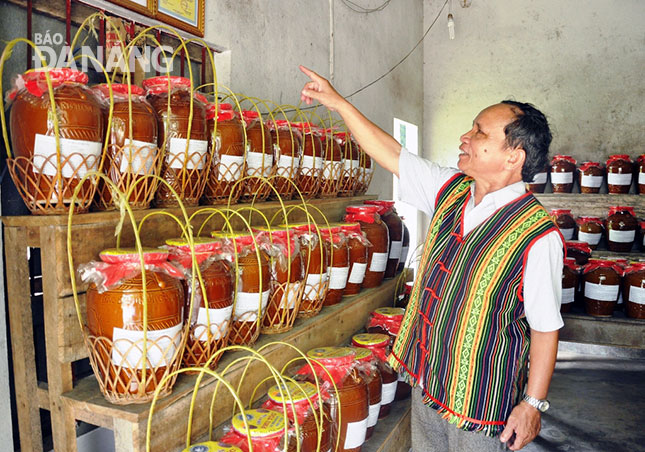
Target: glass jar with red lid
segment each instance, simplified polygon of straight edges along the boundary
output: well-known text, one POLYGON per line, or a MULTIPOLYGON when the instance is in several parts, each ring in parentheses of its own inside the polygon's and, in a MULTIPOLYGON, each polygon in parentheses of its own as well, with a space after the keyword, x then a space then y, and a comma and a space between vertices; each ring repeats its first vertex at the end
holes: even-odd
POLYGON ((618 300, 623 270, 619 264, 611 260, 590 259, 588 263, 583 267, 584 289, 583 289, 586 312, 593 316, 604 317, 608 317, 612 316, 618 300))
MULTIPOLYGON (((188 206, 196 206, 203 193, 207 178, 212 155, 209 151, 206 112, 206 105, 191 95, 191 81, 187 78, 175 76, 160 76, 147 79, 142 82, 147 94, 148 100, 157 114, 158 122, 158 144, 164 156, 160 176, 175 190, 181 202, 188 206)), ((160 183, 155 196, 155 205, 162 207, 177 206, 178 202, 169 187, 165 184, 160 183)))
MULTIPOLYGON (((154 179, 145 176, 158 174, 158 149, 157 145, 158 127, 156 114, 152 107, 145 99, 144 90, 137 85, 111 84, 113 105, 111 126, 109 128, 108 147, 103 165, 102 172, 111 179, 122 193, 127 193, 134 186, 128 201, 132 209, 146 209, 152 200, 157 183, 154 179)), ((100 179, 94 206, 100 210, 116 209, 111 191, 107 185, 100 179)), ((106 84, 93 86, 93 91, 103 102, 105 128, 107 132, 110 100, 110 87, 106 84)))
POLYGON ((409 253, 410 233, 408 228, 405 222, 405 218, 401 216, 401 219, 403 223, 403 237, 401 255, 397 269, 397 273, 400 273, 405 267, 409 253))
POLYGON ((252 177, 246 180, 241 198, 244 200, 250 200, 261 201, 266 199, 271 191, 271 187, 260 178, 270 178, 274 173, 274 154, 272 137, 267 126, 257 111, 249 110, 244 110, 240 112, 245 125, 247 138, 246 145, 246 176, 252 177))
POLYGON ((624 154, 618 154, 610 156, 606 163, 608 192, 611 194, 627 194, 631 190, 633 171, 633 163, 630 157, 624 154))
POLYGON ((601 164, 598 162, 587 161, 582 163, 578 169, 579 178, 578 180, 581 193, 599 193, 602 183, 604 179, 605 171, 601 164))
POLYGON ((347 238, 349 251, 349 271, 346 285, 342 295, 351 295, 356 294, 360 291, 367 267, 368 263, 368 249, 371 245, 361 228, 360 223, 339 223, 342 231, 347 238))
POLYGON ((233 311, 229 338, 230 344, 243 345, 249 345, 254 343, 258 338, 263 319, 266 314, 266 310, 271 290, 270 257, 254 234, 247 231, 240 231, 226 232, 214 231, 211 236, 221 239, 227 239, 234 243, 235 247, 234 257, 236 262, 233 264, 237 277, 235 288, 233 311))
MULTIPOLYGON (((340 420, 337 415, 333 417, 333 425, 341 424, 338 432, 339 450, 347 452, 360 452, 365 439, 369 414, 369 401, 366 381, 359 369, 354 349, 349 347, 320 347, 308 351, 307 356, 315 360, 313 367, 318 379, 325 382, 330 396, 328 400, 332 405, 332 413, 340 411, 340 420), (330 374, 336 388, 331 385, 330 374)), ((314 381, 308 364, 305 369, 309 375, 310 381, 314 381)), ((332 443, 337 439, 333 438, 332 443)))
POLYGON ((299 440, 295 435, 295 431, 290 421, 280 412, 264 408, 248 409, 244 411, 244 416, 240 413, 234 416, 231 421, 231 426, 229 430, 219 441, 238 447, 244 452, 276 452, 283 451, 294 452, 299 449, 297 444, 299 440), (249 448, 249 438, 251 443, 251 448, 249 448))
POLYGON ((299 310, 298 317, 307 318, 317 315, 321 310, 326 297, 329 285, 329 277, 328 270, 330 249, 323 239, 319 229, 314 223, 295 223, 287 225, 281 225, 281 227, 289 227, 297 234, 302 255, 305 277, 305 284, 302 299, 299 310))
POLYGON ((527 188, 529 192, 536 193, 544 193, 548 178, 549 166, 547 165, 543 170, 535 174, 531 182, 527 183, 527 188))
POLYGON ((574 185, 574 175, 576 171, 576 161, 573 157, 566 155, 555 155, 551 162, 551 170, 550 174, 553 193, 571 193, 574 185))
POLYGON ((208 204, 221 204, 230 202, 236 204, 241 194, 244 183, 237 183, 245 175, 245 135, 244 126, 241 120, 232 109, 230 104, 219 104, 219 111, 214 108, 215 104, 209 104, 207 117, 208 121, 208 130, 209 140, 212 140, 213 131, 215 131, 215 151, 211 168, 204 192, 203 199, 208 204))
POLYGON ((333 129, 320 130, 323 137, 324 159, 321 187, 319 193, 321 198, 337 197, 339 190, 344 167, 344 158, 343 151, 338 140, 334 138, 335 130, 333 129))
POLYGON ((344 162, 339 191, 339 196, 353 196, 358 186, 361 169, 360 164, 360 156, 359 147, 348 132, 335 132, 334 137, 338 142, 343 153, 343 160, 344 162))
POLYGON ((356 347, 368 348, 372 351, 378 360, 378 364, 382 380, 381 402, 379 418, 383 418, 390 414, 391 406, 394 399, 398 382, 398 375, 390 366, 386 361, 390 346, 390 336, 386 334, 363 333, 352 336, 352 345, 356 347))
POLYGON ((254 229, 256 237, 265 249, 269 247, 273 249, 271 263, 271 292, 264 319, 261 332, 267 334, 280 333, 291 329, 295 321, 303 295, 305 278, 298 236, 294 231, 279 227, 262 227, 254 229))
POLYGON ((576 229, 576 222, 569 209, 552 209, 550 213, 555 222, 563 236, 565 240, 572 240, 574 237, 576 229))
POLYGON ((359 181, 356 190, 355 195, 359 196, 366 193, 373 177, 374 171, 374 166, 372 158, 359 147, 359 153, 360 157, 359 160, 361 165, 360 168, 359 181))
MULTIPOLYGON (((7 166, 15 185, 30 211, 35 214, 54 214, 67 212, 72 200, 73 193, 81 178, 91 171, 99 170, 103 152, 104 122, 100 102, 87 86, 88 77, 85 73, 69 68, 31 70, 17 77, 16 87, 7 95, 12 99, 9 125, 13 152, 8 152, 7 166), (58 141, 56 137, 56 126, 52 118, 52 110, 46 77, 49 73, 57 115, 58 141)), ((89 208, 96 189, 96 180, 87 179, 78 193, 75 208, 76 213, 86 212, 89 208)))
POLYGON ((270 197, 275 198, 279 195, 284 200, 291 199, 295 191, 295 185, 300 169, 300 165, 302 154, 302 136, 300 130, 295 127, 287 120, 277 120, 273 121, 267 121, 267 125, 270 131, 273 142, 276 167, 276 177, 271 180, 278 194, 272 192, 270 197))
POLYGON ((591 256, 592 252, 591 248, 586 242, 578 241, 566 241, 565 244, 566 251, 566 255, 575 259, 578 265, 585 265, 588 261, 591 256))
POLYGON ((565 258, 563 266, 561 306, 560 312, 565 313, 570 312, 575 300, 576 291, 578 286, 579 271, 580 271, 579 267, 576 263, 575 259, 571 258, 565 258))
POLYGON ((319 193, 322 179, 322 174, 324 163, 324 146, 320 134, 319 129, 310 123, 294 123, 293 125, 299 129, 303 136, 303 152, 300 169, 296 182, 297 187, 305 198, 313 198, 319 193))
POLYGON ((377 200, 367 200, 364 204, 371 205, 376 205, 380 207, 379 214, 388 227, 389 240, 388 259, 385 274, 385 278, 390 278, 395 277, 402 251, 404 228, 403 222, 396 211, 394 205, 395 201, 377 200))
MULTIPOLYGON (((107 400, 114 403, 144 402, 151 400, 162 378, 178 368, 182 358, 182 354, 184 293, 180 280, 183 276, 183 272, 167 261, 169 252, 163 249, 143 248, 140 255, 136 249, 108 249, 100 253, 101 262, 92 262, 79 268, 82 281, 90 283, 87 290, 87 326, 90 337, 90 361, 97 377, 102 383, 101 388, 107 400), (147 302, 147 331, 144 333, 144 306, 147 302), (146 341, 146 356, 142 353, 146 341), (141 258, 145 266, 142 270, 141 258)), ((160 394, 166 395, 170 393, 174 380, 170 378, 160 394)))
POLYGON ((637 182, 638 192, 640 194, 645 194, 645 154, 642 154, 637 158, 635 166, 635 177, 637 182))
POLYGON ((346 206, 345 222, 356 222, 360 223, 361 229, 365 234, 372 246, 368 248, 368 265, 362 285, 363 288, 372 288, 380 285, 384 277, 389 255, 389 234, 387 226, 378 213, 382 207, 371 205, 354 205, 352 206, 346 206))
POLYGON ((324 302, 324 306, 330 306, 339 303, 342 298, 349 274, 349 251, 348 240, 343 232, 340 224, 330 224, 329 227, 325 226, 321 228, 321 234, 327 245, 329 250, 329 265, 328 269, 329 277, 329 282, 328 291, 324 302))
POLYGON ((576 222, 578 226, 578 241, 587 243, 592 250, 596 249, 602 237, 604 229, 603 221, 600 217, 582 216, 577 218, 576 222))
POLYGON ((395 339, 398 334, 405 311, 405 308, 395 307, 381 307, 369 314, 366 329, 368 333, 386 334, 390 336, 390 345, 393 345, 395 339))
POLYGON ((367 385, 368 392, 369 408, 366 435, 366 440, 370 439, 378 421, 380 411, 382 395, 382 379, 378 364, 378 360, 370 349, 366 348, 355 347, 355 355, 359 370, 367 385))
POLYGON ((638 228, 638 222, 635 215, 633 207, 625 206, 611 206, 609 212, 609 214, 606 220, 606 228, 608 250, 618 252, 631 252, 636 238, 636 232, 638 228))
POLYGON ((640 319, 645 319, 645 262, 633 262, 627 265, 624 271, 622 295, 626 305, 626 312, 629 317, 640 319))

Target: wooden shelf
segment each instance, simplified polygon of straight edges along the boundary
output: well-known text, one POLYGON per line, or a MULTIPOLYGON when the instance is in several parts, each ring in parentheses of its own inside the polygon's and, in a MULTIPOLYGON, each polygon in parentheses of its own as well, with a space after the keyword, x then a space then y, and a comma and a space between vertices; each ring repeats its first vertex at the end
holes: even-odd
POLYGON ((548 211, 552 209, 563 208, 571 210, 574 216, 595 216, 603 218, 607 216, 610 206, 630 206, 634 207, 636 216, 640 218, 645 218, 645 196, 636 194, 615 195, 605 194, 583 194, 579 193, 565 194, 557 194, 550 193, 546 194, 535 194, 536 197, 548 211))
POLYGON ((613 317, 605 318, 595 317, 582 313, 567 313, 562 315, 565 325, 560 331, 560 341, 590 343, 601 345, 637 348, 641 349, 645 349, 645 320, 634 319, 626 317, 624 313, 617 311, 613 317))

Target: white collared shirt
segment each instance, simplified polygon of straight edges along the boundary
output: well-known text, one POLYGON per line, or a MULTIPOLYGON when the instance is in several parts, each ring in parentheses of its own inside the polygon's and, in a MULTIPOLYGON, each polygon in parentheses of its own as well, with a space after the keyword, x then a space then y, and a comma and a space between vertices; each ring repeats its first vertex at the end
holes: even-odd
MULTIPOLYGON (((525 314, 530 327, 534 330, 542 332, 555 331, 564 325, 560 312, 561 294, 561 284, 563 261, 563 244, 560 235, 556 230, 538 239, 529 250, 524 275, 523 297, 525 314)), ((431 217, 434 211, 436 197, 439 190, 448 180, 460 171, 454 168, 446 168, 410 153, 402 147, 399 159, 399 186, 400 200, 410 204, 431 217)), ((464 211, 464 235, 482 223, 497 210, 525 193, 525 186, 523 182, 517 182, 484 196, 477 206, 474 202, 475 183, 471 185, 471 195, 464 211)))

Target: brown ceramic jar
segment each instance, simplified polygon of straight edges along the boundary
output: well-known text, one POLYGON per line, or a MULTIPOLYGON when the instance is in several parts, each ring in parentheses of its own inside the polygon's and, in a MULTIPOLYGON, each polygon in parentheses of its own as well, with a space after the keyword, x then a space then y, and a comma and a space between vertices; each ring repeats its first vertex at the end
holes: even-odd
POLYGON ((334 305, 340 302, 342 298, 344 290, 346 286, 350 268, 348 239, 343 232, 340 225, 331 224, 329 228, 325 227, 321 229, 323 238, 327 244, 329 251, 329 282, 328 291, 324 302, 324 306, 329 306, 334 305))
POLYGON ((575 259, 578 266, 579 265, 585 265, 588 261, 591 256, 592 252, 591 248, 586 242, 576 241, 565 241, 566 255, 575 259))
POLYGON ((208 204, 220 204, 229 202, 234 203, 239 199, 243 186, 243 182, 238 183, 245 173, 245 150, 244 146, 245 136, 244 127, 241 120, 236 116, 233 110, 221 108, 226 104, 220 104, 220 111, 215 113, 210 110, 210 114, 216 115, 208 121, 209 141, 212 137, 212 133, 216 122, 216 139, 215 152, 210 173, 205 187, 203 199, 208 204))
POLYGON ((645 220, 640 220, 639 223, 639 247, 641 251, 645 251, 645 220))
POLYGON ((578 241, 587 243, 592 250, 596 249, 603 235, 604 227, 602 219, 597 217, 581 216, 576 221, 578 228, 578 241))
POLYGON ((620 154, 615 155, 611 155, 607 161, 606 165, 607 171, 607 178, 608 192, 611 194, 625 194, 629 193, 632 184, 633 168, 633 163, 628 155, 620 154))
POLYGON ((344 296, 357 294, 360 291, 367 267, 368 261, 368 246, 371 246, 365 237, 364 233, 361 230, 359 223, 340 223, 343 233, 347 236, 349 252, 349 270, 347 282, 343 294, 344 296))
POLYGON ((274 162, 273 143, 271 135, 268 128, 257 111, 244 110, 241 113, 246 129, 247 141, 246 164, 246 176, 255 176, 256 178, 248 179, 243 190, 242 199, 247 200, 263 200, 267 198, 271 190, 270 186, 262 181, 259 177, 269 178, 274 172, 274 162))
POLYGON ((575 300, 575 294, 578 286, 579 268, 573 258, 565 258, 563 267, 562 282, 561 312, 564 313, 570 312, 575 300))
POLYGON ((376 205, 380 207, 379 214, 388 228, 389 239, 388 260, 384 277, 387 279, 395 277, 399 261, 401 257, 403 241, 403 224, 402 220, 397 213, 394 205, 395 201, 375 200, 369 200, 364 203, 370 205, 376 205))
POLYGON ((404 286, 403 293, 398 296, 396 305, 397 307, 406 308, 409 302, 414 283, 414 281, 407 281, 404 286))
POLYGON ((231 344, 242 345, 249 345, 255 342, 260 332, 260 328, 267 306, 271 289, 270 284, 270 273, 269 258, 265 251, 256 249, 252 234, 248 232, 240 232, 224 233, 216 231, 211 234, 216 238, 232 240, 235 244, 236 248, 235 258, 238 266, 232 265, 237 272, 237 281, 232 320, 231 330, 229 340, 231 344))
POLYGON ((320 192, 320 197, 324 198, 337 197, 344 168, 344 160, 343 151, 339 143, 334 137, 334 129, 328 129, 326 130, 320 130, 323 142, 324 153, 323 170, 320 192))
POLYGON ((324 158, 324 151, 323 142, 315 127, 308 123, 294 123, 293 125, 302 132, 303 152, 299 174, 296 180, 297 187, 305 198, 313 198, 319 193, 321 184, 324 158))
POLYGON ((410 234, 409 230, 405 222, 405 217, 400 217, 403 222, 403 240, 402 244, 401 257, 398 264, 397 269, 397 273, 402 272, 406 265, 409 252, 410 234))
POLYGON ((591 259, 587 265, 583 268, 584 282, 584 292, 585 310, 590 315, 600 317, 611 317, 617 303, 621 281, 622 269, 616 262, 608 260, 591 259))
MULTIPOLYGON (((209 152, 206 112, 206 104, 191 97, 191 82, 188 78, 160 76, 144 80, 143 85, 147 92, 148 99, 158 116, 158 143, 164 157, 160 176, 177 192, 180 201, 186 206, 197 206, 207 179, 211 156, 209 152), (191 102, 192 104, 192 121, 190 121, 191 102)), ((160 183, 155 198, 155 205, 162 207, 178 206, 178 201, 166 185, 160 183)))
POLYGON ((636 236, 636 231, 638 228, 638 222, 635 216, 633 207, 619 206, 610 207, 609 214, 606 221, 606 229, 608 249, 615 252, 631 252, 636 236))
POLYGON ((358 364, 361 374, 367 385, 369 405, 367 427, 365 440, 370 439, 377 423, 380 411, 382 394, 382 378, 375 358, 372 351, 366 348, 355 347, 355 352, 356 360, 358 364))
POLYGON ((645 154, 641 154, 637 159, 635 166, 636 173, 635 177, 637 182, 638 192, 640 194, 645 194, 645 154))
MULTIPOLYGON (((145 99, 143 89, 135 85, 112 84, 113 102, 112 120, 109 134, 107 151, 103 164, 102 172, 112 180, 122 192, 126 193, 131 186, 136 185, 128 200, 132 209, 144 209, 149 206, 152 195, 153 180, 143 176, 157 174, 156 170, 158 149, 157 145, 158 127, 156 114, 152 107, 145 99), (130 136, 130 123, 133 127, 130 136), (130 110, 132 118, 130 122, 130 110)), ((99 181, 96 198, 95 207, 101 210, 114 209, 111 191, 104 182, 99 181)), ((93 86, 94 93, 103 101, 104 125, 106 132, 108 129, 108 122, 110 98, 108 84, 93 86)))
POLYGON ((358 146, 348 132, 337 132, 334 136, 342 149, 344 161, 339 192, 339 196, 353 196, 357 188, 360 175, 360 155, 358 146))
POLYGON ((629 317, 640 319, 645 319, 645 262, 633 262, 625 268, 623 283, 623 299, 626 305, 626 312, 629 317))
POLYGON ((384 277, 389 255, 389 235, 387 225, 381 220, 380 216, 377 212, 381 209, 379 206, 362 205, 346 206, 347 215, 345 217, 345 222, 358 222, 372 246, 368 248, 368 265, 362 285, 363 288, 372 288, 380 285, 384 277))
POLYGON ((549 170, 548 164, 543 170, 536 174, 534 176, 531 182, 527 183, 527 188, 529 192, 536 193, 544 193, 547 182, 549 170))
POLYGON ((145 271, 145 290, 140 264, 139 255, 135 249, 109 249, 100 253, 103 268, 99 271, 107 275, 106 291, 100 292, 94 283, 90 284, 87 291, 87 326, 90 334, 104 345, 97 348, 98 369, 103 373, 107 369, 109 376, 101 375, 99 379, 115 383, 106 385, 106 393, 129 394, 138 396, 142 401, 149 400, 168 367, 181 358, 178 351, 182 336, 182 312, 184 304, 184 291, 178 278, 168 275, 162 268, 167 264, 168 251, 156 249, 143 249, 144 263, 158 269, 145 271), (145 337, 143 330, 144 310, 144 289, 147 296, 147 333, 145 337), (144 363, 147 372, 145 389, 140 387, 144 363), (124 280, 112 275, 127 274, 126 267, 135 275, 124 280), (147 339, 147 355, 142 357, 143 338, 147 339))
POLYGON ((603 166, 598 162, 587 161, 582 163, 578 169, 580 192, 585 194, 592 193, 599 193, 604 178, 605 172, 603 166))
MULTIPOLYGON (((98 170, 103 150, 104 125, 100 102, 86 86, 88 79, 86 74, 68 67, 49 71, 57 112, 60 147, 60 163, 58 160, 54 126, 51 116, 50 98, 44 70, 29 71, 21 76, 24 87, 9 95, 13 97, 10 119, 10 130, 13 152, 13 161, 8 163, 11 175, 28 207, 35 214, 63 213, 67 211, 75 188, 82 177, 89 172, 98 170)), ((86 179, 78 195, 75 212, 82 213, 88 211, 95 189, 94 182, 86 179)))
POLYGON ((573 240, 575 234, 576 226, 576 222, 571 214, 571 210, 567 209, 552 209, 550 213, 551 216, 560 230, 565 240, 573 240))
POLYGON ((551 172, 550 174, 553 193, 571 193, 574 185, 574 176, 576 169, 576 160, 570 156, 564 155, 556 155, 551 162, 551 172))
POLYGON ((291 199, 295 191, 295 182, 299 173, 302 154, 302 139, 300 130, 293 127, 289 121, 283 120, 267 121, 273 142, 276 166, 276 176, 272 181, 278 194, 272 191, 271 197, 275 199, 279 195, 282 200, 287 200, 291 199))

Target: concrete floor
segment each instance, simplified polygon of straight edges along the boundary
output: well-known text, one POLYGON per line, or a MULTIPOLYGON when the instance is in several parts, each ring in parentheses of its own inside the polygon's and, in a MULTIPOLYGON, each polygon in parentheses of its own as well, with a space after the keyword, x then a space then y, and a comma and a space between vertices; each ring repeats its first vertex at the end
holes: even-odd
POLYGON ((561 343, 558 359, 549 394, 551 409, 542 416, 542 431, 536 439, 522 450, 528 452, 567 451, 645 451, 645 355, 644 351, 625 350, 603 347, 561 343))

